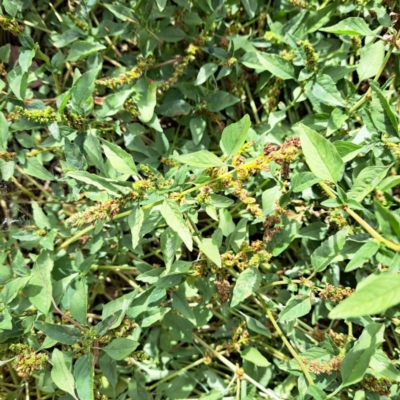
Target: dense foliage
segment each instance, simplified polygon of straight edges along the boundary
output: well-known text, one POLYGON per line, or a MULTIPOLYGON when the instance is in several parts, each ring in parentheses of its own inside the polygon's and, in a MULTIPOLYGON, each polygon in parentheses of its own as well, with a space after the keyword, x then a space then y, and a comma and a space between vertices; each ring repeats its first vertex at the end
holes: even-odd
POLYGON ((1 0, 0 92, 0 226, 0 398, 9 399, 247 399, 400 399, 400 327, 400 167, 399 158, 400 10, 396 1, 206 0, 104 0, 59 1, 1 0))

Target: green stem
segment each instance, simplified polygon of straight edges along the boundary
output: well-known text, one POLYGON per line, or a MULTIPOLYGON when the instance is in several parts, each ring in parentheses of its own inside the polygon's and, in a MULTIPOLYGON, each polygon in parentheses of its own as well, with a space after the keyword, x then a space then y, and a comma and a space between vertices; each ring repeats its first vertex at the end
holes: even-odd
POLYGON ((308 371, 302 360, 283 333, 273 315, 262 296, 258 295, 257 297, 262 304, 268 317, 273 325, 276 331, 287 348, 299 365, 303 372, 310 386, 314 384, 313 380, 308 371))
POLYGON ((256 124, 260 124, 261 122, 258 115, 257 110, 257 108, 250 90, 249 85, 246 81, 244 84, 244 87, 248 98, 249 100, 250 106, 252 110, 254 118, 256 122, 256 124))
MULTIPOLYGON (((343 208, 352 218, 358 222, 360 226, 374 238, 377 242, 385 244, 389 248, 397 252, 400 252, 400 245, 397 244, 383 237, 355 212, 349 206, 345 205, 343 208)), ((320 182, 320 186, 326 193, 329 197, 333 198, 337 197, 328 186, 324 182, 320 182)))
MULTIPOLYGON (((390 57, 395 46, 395 42, 399 39, 400 35, 400 31, 399 31, 395 39, 394 43, 391 43, 387 53, 375 77, 374 76, 374 81, 378 81, 379 78, 383 72, 390 57)), ((368 90, 358 102, 352 107, 350 109, 348 112, 349 116, 353 113, 360 107, 370 98, 371 92, 371 88, 368 89, 368 90)))
MULTIPOLYGON (((226 358, 211 347, 199 337, 193 333, 193 338, 210 352, 233 372, 238 374, 238 369, 236 365, 235 365, 226 358)), ((278 400, 279 398, 275 393, 270 390, 266 389, 259 383, 245 373, 241 373, 241 376, 249 382, 256 386, 259 390, 268 395, 274 399, 278 400)))

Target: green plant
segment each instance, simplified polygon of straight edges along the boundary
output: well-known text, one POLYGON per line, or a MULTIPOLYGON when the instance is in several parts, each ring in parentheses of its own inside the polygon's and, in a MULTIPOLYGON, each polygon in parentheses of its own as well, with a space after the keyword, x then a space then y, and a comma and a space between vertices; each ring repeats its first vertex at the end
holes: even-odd
POLYGON ((2 0, 0 22, 2 37, 15 36, 21 45, 6 43, 0 48, 0 178, 0 283, 1 287, 0 346, 0 397, 7 399, 238 399, 374 399, 399 397, 400 269, 399 85, 400 81, 399 6, 398 1, 302 1, 164 0, 59 2, 2 0))

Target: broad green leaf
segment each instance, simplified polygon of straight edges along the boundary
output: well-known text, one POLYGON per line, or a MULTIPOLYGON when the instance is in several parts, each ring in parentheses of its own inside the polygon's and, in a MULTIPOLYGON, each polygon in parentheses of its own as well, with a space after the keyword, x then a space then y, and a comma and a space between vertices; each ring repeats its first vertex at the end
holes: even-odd
POLYGON ((23 168, 24 172, 28 173, 27 174, 39 179, 43 180, 47 180, 51 181, 55 180, 55 177, 41 164, 40 163, 36 157, 32 157, 27 159, 26 167, 25 165, 23 168))
POLYGON ((267 367, 271 365, 271 363, 261 354, 259 350, 253 347, 247 347, 246 349, 240 352, 241 357, 246 360, 249 361, 255 365, 261 367, 267 367))
POLYGON ((0 151, 6 151, 9 134, 8 123, 3 113, 1 111, 0 114, 0 151))
POLYGON ((219 212, 219 223, 218 228, 220 228, 224 236, 226 237, 228 236, 235 231, 235 225, 233 221, 232 217, 228 210, 224 209, 220 209, 219 212))
POLYGON ((196 146, 201 142, 206 126, 206 122, 203 118, 199 117, 195 117, 190 119, 190 129, 193 141, 196 146))
POLYGON ((75 362, 73 374, 75 379, 76 385, 76 390, 80 399, 90 400, 94 400, 94 378, 93 353, 89 352, 79 357, 77 361, 75 362))
POLYGON ((122 360, 127 357, 139 346, 139 342, 130 339, 122 338, 116 338, 110 342, 107 346, 103 347, 102 350, 106 352, 110 357, 116 360, 122 360))
MULTIPOLYGON (((349 117, 349 116, 340 109, 339 108, 335 108, 332 112, 330 118, 328 122, 327 133, 326 135, 329 136, 334 132, 341 129, 343 124, 349 117)), ((336 142, 335 140, 334 144, 334 146, 336 142)), ((336 90, 336 85, 335 88, 336 90)))
POLYGON ((132 240, 132 248, 135 249, 139 242, 140 238, 141 238, 140 233, 144 220, 144 214, 142 210, 138 204, 136 204, 133 208, 131 212, 128 217, 128 224, 131 230, 132 240))
POLYGON ((309 386, 307 390, 307 394, 311 396, 315 400, 324 400, 328 397, 327 396, 323 390, 321 388, 314 384, 314 385, 309 386))
POLYGON ((139 110, 140 114, 140 120, 145 123, 150 122, 154 114, 154 110, 156 105, 156 100, 155 95, 152 88, 149 83, 148 78, 144 77, 138 80, 135 86, 134 86, 136 93, 134 100, 139 110))
POLYGON ((357 68, 357 73, 359 77, 360 82, 364 80, 375 76, 378 72, 381 66, 384 59, 385 53, 385 45, 383 41, 377 41, 362 48, 361 53, 360 60, 359 64, 357 68))
POLYGON ((253 268, 249 268, 240 273, 240 274, 236 281, 230 305, 231 309, 232 308, 239 304, 244 300, 250 296, 254 294, 259 287, 262 279, 260 273, 257 269, 253 268))
POLYGON ((385 191, 389 190, 396 186, 400 184, 400 176, 398 175, 394 175, 396 176, 389 176, 380 182, 377 188, 379 189, 377 190, 385 191))
POLYGON ((379 374, 393 381, 400 381, 400 376, 399 372, 393 364, 390 358, 381 350, 377 349, 372 357, 370 362, 369 367, 372 368, 375 374, 379 374))
POLYGON ((321 222, 314 222, 303 228, 299 231, 298 236, 304 237, 311 240, 323 240, 326 235, 327 229, 328 231, 328 226, 325 224, 321 222))
POLYGON ((31 278, 28 285, 25 287, 24 292, 29 299, 30 302, 41 312, 46 316, 49 311, 52 303, 51 299, 52 293, 52 287, 51 272, 53 268, 53 260, 49 251, 42 250, 36 260, 32 269, 31 278))
POLYGON ((173 26, 170 26, 162 30, 162 37, 165 42, 172 43, 178 42, 187 38, 187 36, 183 30, 177 27, 173 26))
POLYGON ((219 250, 217 245, 213 239, 211 238, 204 238, 199 241, 199 248, 206 256, 206 257, 219 267, 221 267, 221 258, 219 250))
POLYGON ((332 15, 337 9, 337 3, 328 4, 322 7, 315 11, 310 11, 306 21, 306 26, 307 30, 306 33, 310 33, 314 32, 318 30, 327 23, 328 23, 332 15))
POLYGON ((132 96, 133 90, 129 89, 130 90, 125 90, 109 95, 104 99, 102 107, 96 114, 101 118, 112 116, 119 112, 123 107, 124 103, 132 96))
POLYGON ((384 324, 371 323, 365 327, 361 335, 352 348, 346 355, 342 361, 340 366, 342 381, 342 387, 345 387, 361 381, 369 365, 371 358, 375 352, 376 347, 382 343, 383 339, 384 324))
POLYGON ((119 196, 120 189, 111 183, 106 180, 106 178, 103 178, 95 174, 92 174, 85 171, 71 171, 66 174, 67 176, 77 180, 96 187, 101 190, 105 190, 108 193, 115 196, 119 196))
POLYGON ((260 321, 241 312, 241 313, 244 317, 246 321, 247 327, 254 332, 258 333, 268 338, 272 337, 271 336, 271 333, 269 329, 261 322, 260 321))
POLYGON ((239 102, 240 100, 239 98, 227 92, 223 91, 217 91, 217 92, 210 94, 207 98, 206 105, 208 110, 212 112, 217 112, 225 109, 239 102))
POLYGON ((345 103, 336 87, 335 83, 330 76, 326 75, 319 75, 311 87, 311 91, 314 97, 320 102, 329 106, 335 106, 344 107, 345 103))
POLYGON ((51 227, 49 219, 47 217, 36 201, 32 201, 32 207, 35 225, 39 228, 42 229, 49 228, 51 227))
POLYGON ((137 289, 132 292, 125 295, 121 296, 114 300, 109 302, 103 306, 102 315, 102 320, 104 321, 111 316, 115 316, 117 317, 116 321, 107 329, 114 329, 118 327, 121 323, 130 305, 133 300, 137 295, 140 289, 137 289))
POLYGON ((341 158, 333 144, 315 131, 300 123, 300 136, 302 148, 307 163, 311 171, 318 177, 324 180, 327 180, 336 183, 342 173, 344 165, 341 158))
POLYGON ((84 281, 81 279, 76 282, 76 289, 71 299, 70 310, 72 318, 73 318, 79 322, 84 325, 86 324, 87 315, 88 301, 88 292, 87 287, 84 281))
POLYGON ((64 391, 70 394, 74 399, 79 400, 75 394, 75 381, 73 376, 66 364, 63 352, 55 348, 52 355, 52 362, 53 366, 51 372, 51 377, 55 385, 64 391))
POLYGON ((390 134, 399 134, 397 118, 384 95, 377 85, 371 82, 372 95, 371 108, 371 116, 374 123, 378 130, 390 134))
POLYGON ((242 57, 241 62, 246 67, 264 71, 270 71, 273 75, 285 80, 291 79, 295 79, 295 72, 292 63, 284 58, 272 53, 248 52, 242 57))
POLYGON ((345 268, 345 272, 349 272, 362 266, 367 260, 371 259, 379 249, 380 246, 378 242, 373 240, 366 243, 355 253, 350 261, 345 268))
POLYGON ((192 238, 191 233, 185 221, 182 216, 181 212, 178 205, 174 201, 167 199, 165 199, 160 210, 163 217, 170 228, 179 235, 179 236, 185 244, 189 251, 193 251, 193 242, 192 238))
POLYGON ((68 345, 73 345, 77 343, 80 338, 81 340, 81 335, 78 329, 74 327, 64 326, 53 324, 48 323, 40 321, 35 321, 34 325, 37 330, 42 331, 46 335, 52 339, 60 343, 68 345))
POLYGON ((87 41, 75 41, 72 45, 68 56, 66 60, 72 62, 80 60, 87 57, 92 54, 99 52, 107 48, 99 43, 95 43, 87 41))
POLYGON ((183 285, 182 285, 177 289, 179 290, 174 291, 172 297, 172 306, 181 314, 193 324, 195 325, 196 323, 196 319, 192 309, 190 307, 185 294, 185 289, 183 285))
POLYGON ((354 181, 353 185, 347 195, 351 199, 361 202, 365 197, 369 193, 374 190, 386 175, 390 167, 380 166, 370 166, 363 169, 358 175, 354 181))
POLYGON ((103 139, 101 139, 103 146, 104 152, 106 157, 112 166, 119 172, 126 174, 133 175, 137 175, 137 170, 132 156, 116 144, 107 141, 103 139))
POLYGON ((344 228, 335 234, 331 236, 326 240, 315 250, 311 256, 311 263, 313 267, 316 272, 322 272, 333 260, 339 253, 345 244, 346 238, 349 233, 348 229, 344 228))
POLYGON ((194 84, 198 86, 204 84, 202 83, 206 82, 209 77, 213 75, 216 70, 218 69, 218 65, 214 63, 209 63, 202 65, 201 68, 200 67, 197 77, 194 84))
POLYGON ((19 292, 25 287, 31 278, 31 276, 26 276, 28 277, 22 277, 14 278, 10 281, 4 285, 2 292, 2 301, 6 304, 10 303, 14 298, 18 296, 19 292))
POLYGON ((302 223, 285 221, 284 225, 282 230, 273 235, 272 240, 268 242, 266 247, 269 252, 270 250, 275 257, 282 253, 290 244, 296 237, 298 232, 302 225, 302 223))
POLYGON ((305 315, 309 313, 311 309, 311 302, 310 298, 302 295, 298 295, 290 300, 283 309, 279 315, 279 321, 287 321, 295 319, 305 315))
POLYGON ((23 49, 20 54, 19 57, 19 64, 23 73, 28 72, 30 66, 35 55, 35 50, 31 49, 23 49))
POLYGON ((160 236, 161 248, 163 255, 164 260, 167 270, 170 270, 176 255, 177 251, 180 247, 182 242, 177 233, 172 230, 171 228, 167 228, 160 236))
POLYGON ((389 273, 383 273, 377 276, 375 275, 369 277, 365 282, 363 281, 358 285, 356 290, 353 294, 338 305, 329 313, 329 318, 334 319, 340 319, 377 314, 383 312, 389 308, 400 303, 400 276, 389 273))
POLYGON ((371 30, 368 26, 363 18, 357 17, 351 17, 345 19, 341 21, 337 24, 330 27, 319 29, 322 31, 343 35, 360 36, 375 36, 375 33, 371 31, 371 30))
POLYGON ((337 151, 342 159, 344 163, 348 162, 355 158, 360 152, 362 148, 362 146, 356 144, 351 142, 338 140, 333 143, 337 151))
POLYGON ((12 69, 7 75, 7 79, 10 88, 15 95, 19 100, 25 100, 26 90, 27 92, 29 73, 27 72, 23 73, 21 66, 17 66, 12 69))
POLYGON ((229 158, 234 155, 240 150, 244 143, 246 139, 248 131, 251 125, 250 117, 247 113, 241 120, 235 123, 231 124, 223 130, 220 146, 227 158, 229 158))
POLYGON ((179 162, 191 166, 200 168, 204 168, 221 167, 225 165, 216 155, 210 152, 205 150, 200 151, 183 155, 177 156, 174 158, 179 162))
POLYGON ((321 181, 321 178, 317 177, 311 172, 303 172, 295 174, 291 180, 291 189, 296 193, 300 192, 308 188, 321 181))

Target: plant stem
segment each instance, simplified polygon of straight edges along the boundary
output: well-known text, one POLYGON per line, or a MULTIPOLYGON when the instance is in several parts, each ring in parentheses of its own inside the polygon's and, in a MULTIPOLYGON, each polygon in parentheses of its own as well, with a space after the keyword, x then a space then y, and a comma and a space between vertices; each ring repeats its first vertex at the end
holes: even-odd
MULTIPOLYGON (((229 368, 235 373, 237 373, 237 367, 231 362, 226 358, 211 347, 205 342, 201 339, 195 334, 193 333, 194 339, 209 351, 224 364, 229 368)), ((276 400, 280 399, 275 393, 270 390, 265 388, 244 372, 242 375, 244 379, 251 383, 255 386, 261 391, 276 400)))
POLYGON ((313 380, 308 371, 302 360, 283 333, 262 296, 258 295, 257 297, 263 305, 264 309, 275 329, 289 351, 295 359, 299 365, 303 372, 310 386, 314 384, 313 380))
MULTIPOLYGON (((346 204, 343 208, 353 219, 357 221, 362 228, 367 232, 377 241, 384 244, 389 248, 397 252, 400 252, 400 245, 393 242, 383 237, 364 220, 354 211, 346 204)), ((320 182, 320 186, 326 193, 329 197, 333 198, 337 197, 328 186, 324 182, 320 182)))
POLYGON ((256 124, 260 124, 261 122, 257 112, 257 108, 250 90, 248 82, 246 81, 244 84, 244 86, 247 96, 249 100, 250 106, 252 110, 253 114, 256 124))

